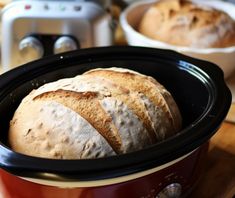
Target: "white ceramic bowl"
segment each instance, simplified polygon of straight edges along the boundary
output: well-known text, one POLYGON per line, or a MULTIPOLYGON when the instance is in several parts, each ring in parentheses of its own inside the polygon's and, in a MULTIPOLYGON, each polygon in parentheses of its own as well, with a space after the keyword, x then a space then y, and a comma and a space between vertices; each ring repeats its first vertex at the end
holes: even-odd
MULTIPOLYGON (((151 47, 155 48, 170 49, 182 53, 186 55, 205 60, 212 62, 216 64, 221 67, 224 72, 225 79, 235 70, 235 46, 224 48, 209 48, 203 49, 188 47, 182 47, 169 44, 156 40, 151 39, 143 35, 136 30, 142 17, 145 12, 152 4, 159 0, 143 0, 132 4, 125 9, 122 13, 120 17, 120 23, 123 30, 126 38, 129 45, 151 47)), ((235 5, 231 3, 211 0, 209 1, 197 0, 193 1, 203 5, 207 5, 223 11, 227 13, 235 20, 235 5)))

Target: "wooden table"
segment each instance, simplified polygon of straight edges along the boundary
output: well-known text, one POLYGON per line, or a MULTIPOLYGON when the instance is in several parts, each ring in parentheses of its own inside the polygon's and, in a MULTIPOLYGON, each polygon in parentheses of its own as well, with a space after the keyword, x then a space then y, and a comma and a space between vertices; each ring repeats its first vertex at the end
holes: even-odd
MULTIPOLYGON (((235 197, 235 119, 233 123, 224 121, 221 127, 217 133, 213 136, 210 142, 209 152, 207 158, 207 159, 204 163, 201 177, 198 184, 190 197, 195 198, 230 198, 235 197)), ((235 116, 235 104, 232 104, 230 111, 229 116, 235 116)))

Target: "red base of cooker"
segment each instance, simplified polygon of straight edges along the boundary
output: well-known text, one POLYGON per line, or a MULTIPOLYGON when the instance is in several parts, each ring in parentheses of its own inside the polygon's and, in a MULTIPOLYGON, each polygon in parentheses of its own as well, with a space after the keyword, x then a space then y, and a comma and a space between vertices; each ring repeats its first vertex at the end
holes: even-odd
POLYGON ((173 183, 181 184, 181 196, 185 196, 190 191, 192 187, 196 182, 200 174, 201 164, 208 148, 208 144, 205 144, 185 158, 174 164, 168 167, 161 170, 145 176, 140 178, 121 183, 103 186, 96 187, 92 187, 62 188, 52 186, 48 186, 35 183, 28 181, 13 175, 1 169, 0 170, 0 176, 1 180, 0 187, 0 194, 5 198, 30 198, 34 197, 41 198, 102 198, 106 197, 111 198, 123 198, 127 197, 136 198, 155 198, 158 194, 161 191, 167 186, 173 183))

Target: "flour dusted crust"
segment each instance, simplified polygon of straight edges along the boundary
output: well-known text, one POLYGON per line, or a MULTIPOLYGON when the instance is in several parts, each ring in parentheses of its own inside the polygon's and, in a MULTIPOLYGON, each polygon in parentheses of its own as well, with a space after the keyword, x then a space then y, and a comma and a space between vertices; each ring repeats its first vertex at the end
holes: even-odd
POLYGON ((29 155, 48 158, 67 159, 76 159, 99 158, 136 151, 163 140, 175 134, 180 130, 181 124, 181 117, 177 105, 169 92, 153 78, 128 69, 114 68, 102 69, 98 68, 72 78, 62 79, 55 82, 45 84, 32 92, 24 98, 16 111, 10 124, 9 135, 9 142, 14 151, 29 155))
POLYGON ((70 109, 54 101, 35 101, 37 102, 26 104, 28 103, 23 104, 20 108, 24 108, 25 107, 34 111, 17 111, 15 117, 18 117, 13 120, 11 131, 22 132, 16 136, 12 133, 10 137, 14 140, 10 143, 16 151, 30 155, 42 157, 68 159, 74 158, 78 159, 87 158, 105 157, 106 156, 115 155, 115 153, 105 139, 81 116, 70 109))
POLYGON ((200 48, 220 48, 227 47, 235 45, 235 23, 233 19, 227 14, 222 11, 217 10, 210 7, 203 6, 198 3, 194 3, 186 0, 160 0, 155 3, 147 10, 142 19, 138 28, 139 32, 150 38, 165 42, 171 44, 181 46, 186 46, 200 48))

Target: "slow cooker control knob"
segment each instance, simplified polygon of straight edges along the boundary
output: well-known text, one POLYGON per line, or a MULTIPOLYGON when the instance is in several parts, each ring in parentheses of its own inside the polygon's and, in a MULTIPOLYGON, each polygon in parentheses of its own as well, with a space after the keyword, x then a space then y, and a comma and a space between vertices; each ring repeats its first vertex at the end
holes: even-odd
POLYGON ((78 49, 78 47, 76 41, 70 37, 66 36, 61 36, 63 37, 58 38, 55 43, 54 46, 54 54, 63 53, 61 52, 66 52, 78 49))
POLYGON ((181 197, 182 188, 180 184, 178 183, 174 183, 170 184, 163 189, 156 197, 157 198, 177 198, 181 197))
POLYGON ((36 38, 32 36, 30 36, 23 38, 20 42, 18 48, 19 46, 20 53, 25 63, 26 62, 27 62, 35 60, 41 58, 43 56, 44 52, 43 46, 40 41, 36 38))

